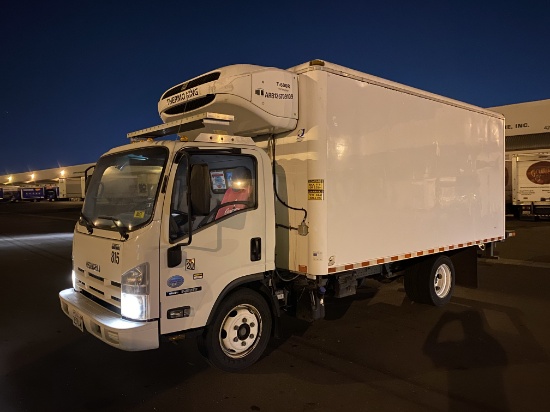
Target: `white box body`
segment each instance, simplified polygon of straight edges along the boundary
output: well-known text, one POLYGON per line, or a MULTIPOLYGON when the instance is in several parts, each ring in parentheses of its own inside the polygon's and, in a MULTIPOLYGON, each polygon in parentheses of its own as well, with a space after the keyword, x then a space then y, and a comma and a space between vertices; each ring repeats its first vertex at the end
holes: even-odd
MULTIPOLYGON (((307 209, 308 236, 299 236, 296 230, 277 229, 276 266, 314 276, 404 259, 426 254, 503 239, 505 230, 504 117, 490 111, 378 78, 329 63, 322 66, 301 65, 288 70, 298 73, 299 101, 299 118, 296 130, 276 137, 277 183, 280 196, 291 206, 307 209)), ((297 227, 303 218, 303 212, 288 209, 276 202, 276 223, 297 227)))

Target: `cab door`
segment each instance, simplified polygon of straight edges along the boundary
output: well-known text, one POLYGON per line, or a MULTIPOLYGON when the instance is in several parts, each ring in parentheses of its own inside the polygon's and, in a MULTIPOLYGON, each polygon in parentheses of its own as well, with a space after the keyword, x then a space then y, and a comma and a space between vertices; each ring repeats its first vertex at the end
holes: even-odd
POLYGON ((160 270, 161 334, 176 332, 204 326, 217 298, 227 285, 244 276, 266 272, 266 189, 262 163, 263 159, 255 149, 227 150, 195 150, 181 151, 177 167, 172 168, 167 190, 163 216, 160 250, 161 255, 160 270), (181 247, 181 263, 169 268, 168 252, 181 247), (195 206, 190 207, 191 198, 196 199, 195 206), (196 179, 197 174, 204 177, 196 179))

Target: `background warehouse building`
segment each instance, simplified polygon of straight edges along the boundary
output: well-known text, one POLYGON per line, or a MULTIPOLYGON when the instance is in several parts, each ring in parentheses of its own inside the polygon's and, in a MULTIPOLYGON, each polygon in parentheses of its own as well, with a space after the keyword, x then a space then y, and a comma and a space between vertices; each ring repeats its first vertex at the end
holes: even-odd
POLYGON ((505 149, 507 153, 521 153, 546 152, 550 150, 550 99, 543 100, 502 106, 488 108, 491 110, 503 114, 506 121, 506 145, 505 149))
POLYGON ((0 175, 0 201, 8 201, 29 200, 38 201, 44 199, 52 200, 63 199, 81 199, 84 197, 85 185, 85 174, 90 175, 93 171, 93 167, 95 163, 86 164, 33 171, 9 174, 5 175, 0 175))

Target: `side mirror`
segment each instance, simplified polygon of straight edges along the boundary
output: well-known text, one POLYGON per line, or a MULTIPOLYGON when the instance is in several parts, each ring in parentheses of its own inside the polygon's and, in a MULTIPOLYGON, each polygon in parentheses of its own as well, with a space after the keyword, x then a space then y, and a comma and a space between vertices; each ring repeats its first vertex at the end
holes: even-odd
POLYGON ((182 254, 181 247, 179 244, 168 249, 167 258, 167 264, 169 268, 172 268, 177 266, 181 264, 182 260, 182 254))
POLYGON ((87 193, 88 188, 90 181, 90 179, 93 173, 94 168, 95 170, 95 165, 92 165, 85 170, 84 175, 84 187, 85 185, 84 193, 87 193), (91 172, 88 171, 92 170, 91 171, 91 172))
POLYGON ((211 194, 210 189, 210 180, 208 166, 207 164, 196 164, 192 166, 190 176, 190 200, 192 213, 195 215, 199 215, 203 216, 207 215, 210 211, 211 194))

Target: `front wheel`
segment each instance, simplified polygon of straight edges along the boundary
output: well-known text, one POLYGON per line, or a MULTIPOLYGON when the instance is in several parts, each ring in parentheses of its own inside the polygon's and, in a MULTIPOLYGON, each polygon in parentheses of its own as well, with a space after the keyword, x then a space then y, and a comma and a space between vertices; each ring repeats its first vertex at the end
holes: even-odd
POLYGON ((212 323, 208 326, 203 335, 199 337, 199 348, 210 364, 215 367, 227 371, 236 371, 244 369, 255 363, 261 356, 265 350, 271 335, 272 321, 270 309, 265 299, 258 293, 250 289, 243 288, 235 291, 223 300, 215 315, 212 323))

